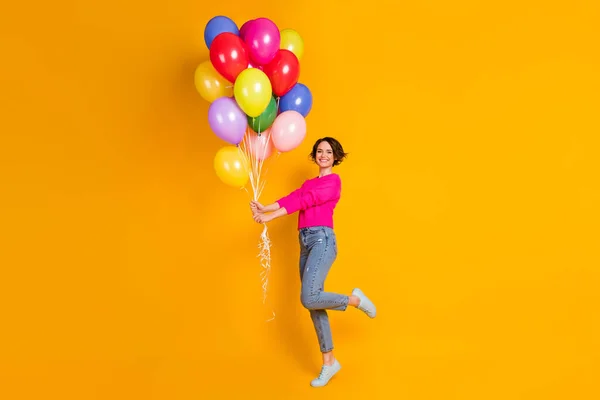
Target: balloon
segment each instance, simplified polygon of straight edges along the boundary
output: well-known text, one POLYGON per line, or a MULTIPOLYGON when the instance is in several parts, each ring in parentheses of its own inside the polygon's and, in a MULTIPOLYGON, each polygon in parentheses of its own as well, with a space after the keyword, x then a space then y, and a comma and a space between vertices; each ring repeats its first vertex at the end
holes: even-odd
POLYGON ((215 16, 206 24, 204 34, 204 38, 206 46, 210 49, 212 43, 215 38, 220 34, 224 32, 229 32, 237 36, 239 32, 238 28, 234 21, 229 18, 225 16, 215 16))
POLYGON ((256 68, 262 71, 263 70, 263 66, 262 66, 255 64, 251 61, 250 61, 247 68, 256 68))
POLYGON ((260 133, 264 132, 272 125, 274 121, 277 116, 277 103, 274 97, 272 97, 266 109, 257 117, 248 117, 248 123, 249 127, 256 132, 260 133))
POLYGON ((247 68, 249 61, 247 48, 244 42, 236 35, 232 33, 226 32, 220 34, 214 39, 210 48, 210 58, 211 62, 217 71, 228 81, 234 82, 240 72, 247 68))
POLYGON ((295 30, 291 29, 285 29, 280 31, 280 49, 286 49, 290 51, 296 55, 299 60, 302 58, 304 51, 304 44, 303 40, 299 34, 295 30))
POLYGON ((213 102, 210 106, 208 112, 208 120, 211 130, 221 139, 233 145, 237 145, 242 141, 248 125, 246 116, 237 104, 234 99, 227 97, 221 97, 213 102))
POLYGON ((296 84, 299 78, 300 68, 298 59, 291 51, 283 49, 284 50, 279 49, 271 62, 264 66, 263 70, 268 77, 271 83, 273 89, 273 93, 277 96, 283 96, 296 84))
POLYGON ((242 40, 245 40, 245 35, 246 37, 247 30, 249 27, 254 21, 255 20, 248 20, 250 21, 246 21, 241 27, 239 31, 239 35, 242 40))
POLYGON ((280 112, 283 112, 291 110, 297 111, 305 117, 308 115, 312 107, 312 101, 313 103, 312 95, 309 89, 305 84, 297 83, 290 91, 280 98, 279 107, 280 112))
POLYGON ((245 32, 245 42, 248 46, 251 60, 260 65, 264 65, 268 63, 272 60, 280 46, 280 33, 276 25, 270 20, 266 18, 257 18, 247 28, 245 32))
POLYGON ((253 159, 261 161, 266 159, 272 155, 274 148, 271 138, 270 134, 269 129, 265 130, 260 136, 253 130, 249 129, 246 135, 246 140, 248 152, 250 153, 251 159, 253 159))
POLYGON ((304 118, 298 111, 285 111, 278 115, 270 130, 274 147, 280 152, 287 152, 292 150, 299 146, 306 136, 306 123, 304 118))
POLYGON ((233 84, 222 77, 215 69, 209 59, 199 65, 196 69, 194 78, 195 86, 201 97, 210 103, 221 97, 229 97, 233 96, 233 84))
POLYGON ((242 71, 234 82, 234 97, 241 109, 250 117, 257 117, 265 111, 272 97, 272 89, 270 81, 263 71, 255 68, 250 68, 242 71))
POLYGON ((213 164, 216 173, 222 182, 230 186, 241 188, 247 183, 249 177, 247 161, 245 156, 239 147, 233 146, 223 146, 215 155, 213 164))

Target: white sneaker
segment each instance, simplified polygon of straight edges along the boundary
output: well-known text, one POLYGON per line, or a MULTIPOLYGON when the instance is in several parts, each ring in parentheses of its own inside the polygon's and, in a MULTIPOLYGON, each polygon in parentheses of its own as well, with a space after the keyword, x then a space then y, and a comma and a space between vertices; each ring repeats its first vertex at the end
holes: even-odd
POLYGON ((311 381, 311 387, 321 387, 325 386, 334 375, 341 369, 341 365, 336 359, 333 365, 329 366, 323 364, 319 377, 311 381))
POLYGON ((376 308, 372 301, 364 295, 364 294, 359 288, 355 288, 352 292, 352 296, 353 295, 357 296, 360 300, 360 302, 357 308, 367 314, 371 318, 375 318, 376 314, 376 308))

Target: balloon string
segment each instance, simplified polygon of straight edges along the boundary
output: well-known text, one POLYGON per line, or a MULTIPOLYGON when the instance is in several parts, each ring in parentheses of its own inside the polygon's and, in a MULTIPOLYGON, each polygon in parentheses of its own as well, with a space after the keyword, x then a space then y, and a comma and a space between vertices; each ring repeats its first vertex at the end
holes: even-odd
MULTIPOLYGON (((263 167, 265 163, 266 153, 270 139, 270 131, 267 137, 256 140, 252 140, 248 137, 253 133, 248 129, 239 147, 243 153, 244 159, 248 167, 249 180, 252 191, 252 199, 256 201, 260 198, 264 189, 266 181, 264 176, 268 171, 268 167, 263 176, 263 167)), ((263 294, 263 304, 265 304, 267 297, 268 286, 271 269, 271 242, 268 233, 267 225, 263 224, 264 228, 260 236, 258 257, 262 268, 261 275, 261 286, 263 294)), ((265 322, 271 322, 275 317, 275 313, 272 309, 272 317, 265 322)), ((244 187, 249 196, 250 192, 244 187)), ((260 121, 259 123, 259 134, 260 132, 260 121)))

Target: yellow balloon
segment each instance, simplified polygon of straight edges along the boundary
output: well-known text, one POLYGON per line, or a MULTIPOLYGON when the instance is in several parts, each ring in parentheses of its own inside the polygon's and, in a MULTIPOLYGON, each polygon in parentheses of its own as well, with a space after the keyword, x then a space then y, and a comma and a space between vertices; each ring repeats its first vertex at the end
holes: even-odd
POLYGON ((243 188, 249 179, 248 164, 245 156, 240 147, 234 146, 223 146, 216 154, 214 160, 214 168, 217 175, 224 184, 238 188, 243 188))
POLYGON ((283 29, 280 33, 280 49, 286 49, 294 53, 299 60, 301 59, 304 51, 304 44, 303 40, 296 30, 290 29, 283 29))
POLYGON ((242 110, 250 117, 258 117, 267 107, 271 101, 272 93, 272 86, 270 80, 264 72, 256 68, 247 68, 240 73, 236 79, 234 86, 234 96, 237 103, 242 110))
POLYGON ((209 59, 200 64, 196 69, 194 79, 195 87, 202 97, 210 103, 221 97, 231 97, 233 94, 233 84, 227 80, 216 71, 216 70, 209 59))

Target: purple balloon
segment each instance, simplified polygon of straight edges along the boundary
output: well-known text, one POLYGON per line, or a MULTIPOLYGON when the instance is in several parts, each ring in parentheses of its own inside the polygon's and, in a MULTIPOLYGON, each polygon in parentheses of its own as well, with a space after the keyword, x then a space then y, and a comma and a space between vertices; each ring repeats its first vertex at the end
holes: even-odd
POLYGON ((246 44, 248 45, 251 60, 258 65, 265 65, 273 59, 280 47, 280 31, 274 22, 266 18, 259 18, 252 21, 245 30, 244 35, 246 44))
POLYGON ((233 98, 227 97, 222 97, 215 100, 210 106, 208 112, 208 122, 213 132, 221 139, 231 144, 236 145, 242 142, 244 136, 248 125, 247 116, 241 109, 233 98))

